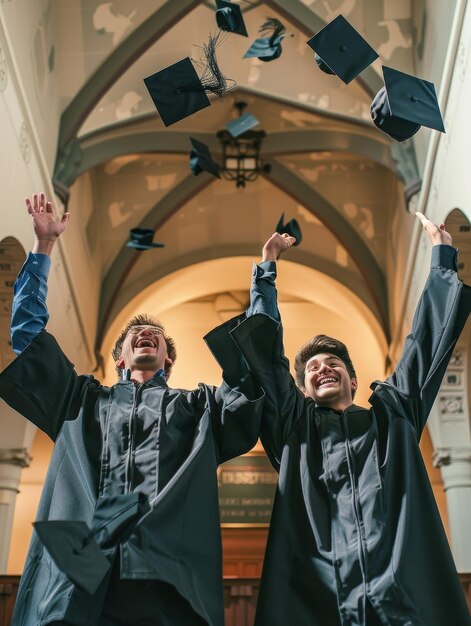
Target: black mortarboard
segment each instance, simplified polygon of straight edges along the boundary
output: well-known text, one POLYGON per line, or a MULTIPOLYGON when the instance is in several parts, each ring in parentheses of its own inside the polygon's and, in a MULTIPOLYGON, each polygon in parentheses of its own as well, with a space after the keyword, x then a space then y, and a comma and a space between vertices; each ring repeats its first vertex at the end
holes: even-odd
POLYGON ((248 36, 240 6, 229 1, 223 0, 216 0, 217 9, 215 14, 218 27, 222 30, 237 34, 244 36, 248 36))
POLYGON ((300 244, 302 240, 302 233, 299 224, 296 219, 292 219, 284 225, 284 213, 283 211, 275 228, 275 232, 281 234, 285 233, 297 239, 293 245, 296 246, 300 244))
POLYGON ((324 72, 336 75, 347 84, 378 58, 378 54, 341 14, 309 40, 307 44, 316 52, 316 62, 324 72))
POLYGON ((383 66, 383 74, 385 86, 377 93, 371 105, 371 116, 376 126, 381 130, 398 141, 403 141, 412 137, 423 125, 441 132, 445 131, 435 90, 433 83, 385 66, 383 66))
POLYGON ((243 134, 254 127, 260 123, 252 114, 248 113, 240 116, 236 119, 226 124, 227 129, 231 135, 231 136, 235 138, 243 134))
POLYGON ((187 57, 168 67, 144 79, 147 88, 165 126, 173 124, 209 106, 210 102, 203 85, 189 57, 187 57))
POLYGON ((274 60, 280 56, 282 52, 281 42, 286 35, 284 34, 286 30, 285 26, 276 18, 268 18, 266 22, 259 28, 259 32, 267 34, 271 31, 272 35, 256 39, 249 49, 248 49, 243 58, 248 58, 255 57, 262 61, 267 62, 274 60))
POLYGON ((92 530, 82 521, 67 521, 63 520, 36 522, 34 527, 41 541, 58 567, 70 580, 90 594, 95 592, 112 566, 102 550, 117 547, 119 543, 128 539, 135 525, 149 509, 148 501, 144 494, 135 492, 100 499, 97 504, 92 522, 92 530))
POLYGON ((207 145, 191 137, 190 138, 193 148, 190 153, 190 168, 194 175, 197 175, 204 171, 208 172, 218 178, 220 179, 219 166, 213 159, 207 145))
POLYGON ((148 250, 154 248, 161 248, 166 246, 162 243, 153 243, 153 238, 155 231, 151 229, 138 228, 134 228, 129 231, 130 241, 126 245, 127 247, 132 248, 138 250, 148 250))
POLYGON ((81 521, 46 521, 34 523, 34 527, 41 541, 48 551, 51 557, 59 569, 65 573, 69 579, 79 587, 91 594, 95 592, 109 570, 111 565, 91 534, 87 524, 81 521))

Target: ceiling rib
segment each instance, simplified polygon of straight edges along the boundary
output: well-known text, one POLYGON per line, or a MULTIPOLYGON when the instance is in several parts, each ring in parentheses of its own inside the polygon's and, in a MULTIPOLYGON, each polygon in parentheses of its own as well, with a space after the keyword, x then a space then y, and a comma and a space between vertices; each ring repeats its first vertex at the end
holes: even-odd
MULTIPOLYGON (((68 189, 77 178, 85 172, 114 158, 131 154, 157 153, 170 154, 189 154, 191 147, 188 132, 166 130, 144 131, 128 126, 123 126, 122 131, 114 125, 109 131, 100 133, 78 141, 69 161, 61 163, 61 170, 56 173, 54 180, 62 183, 68 189)), ((309 130, 280 131, 269 134, 264 141, 262 148, 262 157, 266 158, 278 155, 325 151, 340 152, 348 152, 368 159, 397 173, 397 162, 392 159, 388 144, 380 138, 376 139, 361 133, 336 130, 313 129, 309 130)), ((192 133, 192 136, 206 144, 213 154, 219 154, 222 149, 215 133, 192 133)))
MULTIPOLYGON (((299 0, 265 0, 265 4, 274 10, 289 21, 309 38, 324 27, 326 23, 313 9, 308 7, 299 0)), ((371 66, 362 72, 361 76, 357 78, 358 82, 368 95, 373 98, 383 85, 381 78, 371 66)))
POLYGON ((297 201, 319 219, 333 234, 347 251, 358 268, 378 309, 380 320, 385 336, 389 338, 389 321, 386 282, 384 274, 370 249, 347 219, 341 215, 335 207, 331 204, 311 186, 286 167, 275 160, 266 161, 271 167, 271 173, 263 176, 297 201))
POLYGON ((110 54, 89 78, 64 111, 61 117, 59 137, 59 152, 63 151, 67 145, 74 139, 84 121, 102 97, 127 69, 148 49, 174 26, 181 19, 200 4, 200 0, 168 0, 165 4, 153 13, 141 24, 119 45, 110 54))

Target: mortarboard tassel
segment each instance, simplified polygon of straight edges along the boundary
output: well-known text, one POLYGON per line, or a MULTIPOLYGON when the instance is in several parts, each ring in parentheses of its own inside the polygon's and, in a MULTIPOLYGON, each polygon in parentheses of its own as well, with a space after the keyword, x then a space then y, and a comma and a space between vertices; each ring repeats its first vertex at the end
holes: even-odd
POLYGON ((263 23, 259 30, 265 37, 269 36, 270 31, 272 31, 269 44, 273 48, 278 37, 286 32, 286 27, 276 18, 267 18, 266 22, 263 23))
POLYGON ((210 34, 208 42, 202 45, 203 52, 199 61, 195 62, 202 70, 202 75, 200 79, 202 85, 205 92, 209 92, 221 97, 236 86, 236 82, 232 79, 228 79, 224 76, 219 67, 216 55, 216 49, 222 42, 226 38, 226 34, 221 32, 215 35, 210 34), (234 83, 229 88, 228 82, 234 83), (223 38, 220 42, 221 34, 223 38))

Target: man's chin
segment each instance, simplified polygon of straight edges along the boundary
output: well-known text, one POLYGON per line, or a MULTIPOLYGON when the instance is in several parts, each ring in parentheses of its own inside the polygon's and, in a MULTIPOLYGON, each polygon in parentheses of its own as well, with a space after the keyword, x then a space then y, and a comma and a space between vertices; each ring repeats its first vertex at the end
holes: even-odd
POLYGON ((319 392, 318 390, 313 394, 311 396, 317 404, 321 405, 325 405, 330 403, 337 398, 338 394, 338 389, 324 389, 319 392))
POLYGON ((145 365, 147 370, 149 365, 155 364, 155 369, 157 370, 164 366, 159 366, 155 353, 143 353, 138 355, 135 355, 134 360, 135 365, 139 368, 140 366, 145 365))

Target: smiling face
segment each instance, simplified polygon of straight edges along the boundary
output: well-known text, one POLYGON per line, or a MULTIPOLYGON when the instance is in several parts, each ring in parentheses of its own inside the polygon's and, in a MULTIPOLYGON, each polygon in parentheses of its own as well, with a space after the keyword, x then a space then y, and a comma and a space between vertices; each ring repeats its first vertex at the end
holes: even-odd
POLYGON ((318 405, 325 406, 337 410, 343 410, 352 404, 354 392, 357 388, 357 382, 355 378, 351 378, 346 366, 344 362, 338 357, 330 353, 319 353, 310 358, 306 363, 304 374, 304 392, 307 397, 311 397, 318 405))
POLYGON ((152 377, 159 369, 166 369, 171 361, 168 356, 167 351, 167 345, 161 328, 156 326, 148 325, 137 325, 131 327, 127 333, 122 344, 121 354, 116 361, 117 366, 122 369, 127 369, 131 370, 131 376, 137 372, 143 373, 145 377, 152 377))

